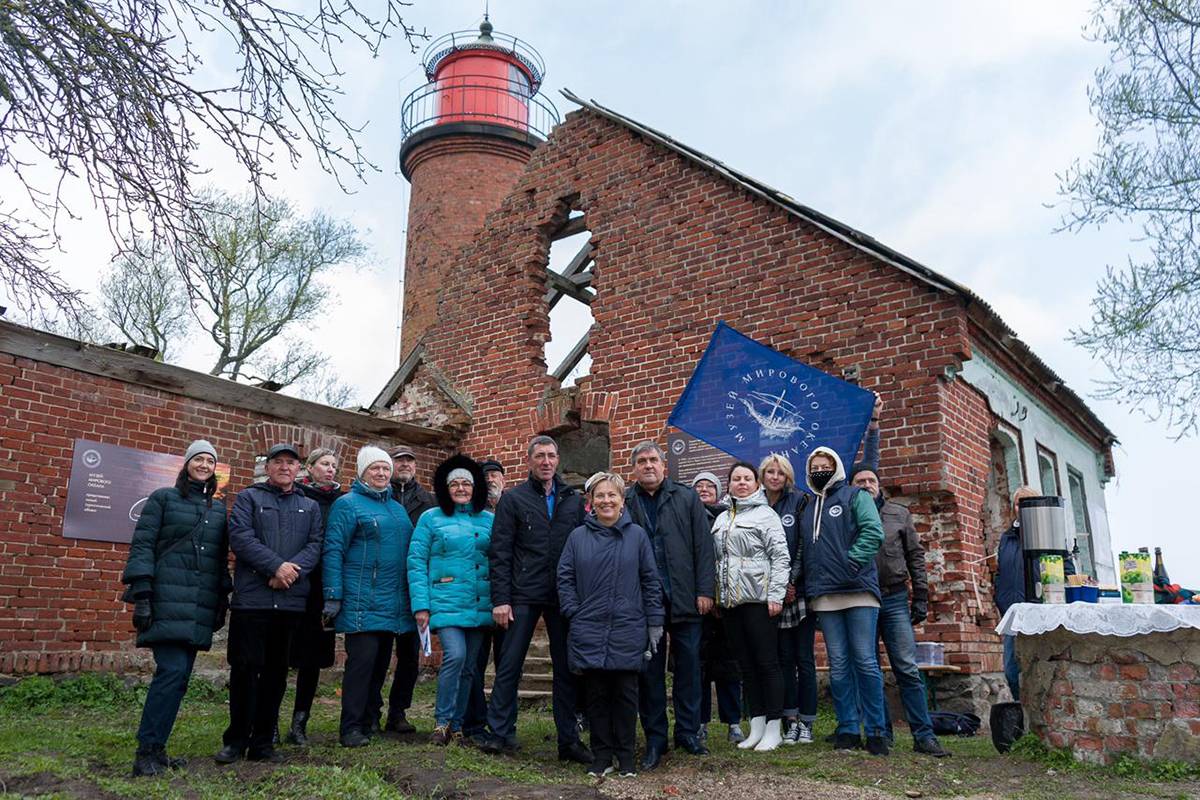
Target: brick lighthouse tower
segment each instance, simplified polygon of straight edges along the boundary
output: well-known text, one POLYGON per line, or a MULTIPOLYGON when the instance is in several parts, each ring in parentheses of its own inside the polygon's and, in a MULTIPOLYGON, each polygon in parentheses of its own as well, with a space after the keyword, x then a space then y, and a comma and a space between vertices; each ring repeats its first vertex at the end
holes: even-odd
POLYGON ((552 104, 538 93, 545 72, 542 58, 532 47, 512 36, 495 32, 487 16, 477 31, 448 33, 429 44, 422 58, 428 83, 407 96, 402 106, 401 171, 411 184, 406 252, 401 357, 405 357, 437 318, 437 295, 461 247, 468 243, 515 183, 535 147, 542 142, 560 118, 552 104))

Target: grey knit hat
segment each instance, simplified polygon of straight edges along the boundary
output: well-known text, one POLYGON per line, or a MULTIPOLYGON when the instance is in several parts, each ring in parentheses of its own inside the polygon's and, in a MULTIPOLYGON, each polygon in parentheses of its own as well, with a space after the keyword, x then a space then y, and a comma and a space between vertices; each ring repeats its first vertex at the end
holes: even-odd
POLYGON ((185 466, 194 457, 201 454, 209 454, 215 461, 219 460, 215 449, 211 443, 202 439, 193 441, 189 446, 185 452, 184 462, 185 466))
POLYGON ((706 471, 698 473, 693 479, 690 486, 694 489, 697 482, 703 480, 711 482, 715 487, 718 498, 721 496, 723 489, 721 480, 715 474, 706 471))

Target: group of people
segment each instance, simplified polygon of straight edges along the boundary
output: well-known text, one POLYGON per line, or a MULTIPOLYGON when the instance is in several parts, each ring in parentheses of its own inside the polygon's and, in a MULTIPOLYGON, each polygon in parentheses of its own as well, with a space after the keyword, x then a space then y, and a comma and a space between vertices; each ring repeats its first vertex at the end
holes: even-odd
POLYGON ((789 459, 773 454, 757 465, 739 461, 723 476, 701 472, 688 487, 669 479, 664 451, 650 440, 633 447, 631 485, 612 471, 593 474, 581 492, 560 477, 558 445, 547 435, 528 443, 528 478, 507 490, 502 464, 455 454, 435 467, 431 494, 417 482, 413 450, 360 447, 353 484, 343 491, 334 452, 277 444, 266 453, 265 480, 240 490, 229 514, 216 494, 216 451, 207 441, 192 442, 175 485, 154 491, 138 521, 124 577, 139 645, 152 648, 156 666, 137 736, 134 775, 153 775, 180 764, 165 749, 198 651, 208 648, 228 617, 229 721, 216 761, 278 760, 279 712, 291 666, 297 669, 296 700, 285 740, 302 746, 321 670, 334 665, 336 633, 343 634, 345 655, 339 735, 343 747, 362 747, 382 731, 415 733, 408 717, 423 639, 436 634, 441 651, 431 742, 471 744, 490 754, 517 750, 518 688, 538 620, 545 624, 553 670, 552 701, 559 758, 586 764, 593 775, 653 770, 668 750, 667 670, 670 663, 675 749, 705 756, 715 683, 719 716, 737 747, 759 751, 812 742, 817 700, 814 636, 824 633, 836 719, 835 746, 887 755, 892 738, 877 650, 883 640, 918 752, 947 755, 933 735, 911 629, 926 616, 925 558, 906 508, 884 500, 878 484, 878 420, 871 421, 864 460, 847 474, 837 453, 818 446, 805 459, 802 492, 789 459), (394 652, 396 665, 385 718, 383 690, 394 652), (634 760, 638 719, 646 736, 642 759, 634 760), (484 674, 490 660, 496 667, 489 698, 484 695, 484 674), (577 709, 586 709, 587 747, 577 709))

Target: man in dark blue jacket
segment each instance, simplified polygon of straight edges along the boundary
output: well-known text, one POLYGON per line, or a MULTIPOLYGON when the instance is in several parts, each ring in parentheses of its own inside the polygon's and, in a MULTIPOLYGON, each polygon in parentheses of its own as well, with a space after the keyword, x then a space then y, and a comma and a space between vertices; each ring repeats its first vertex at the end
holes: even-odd
MULTIPOLYGON (((1026 602, 1025 585, 1024 556, 1020 533, 1019 504, 1023 498, 1040 496, 1041 492, 1030 486, 1022 486, 1013 493, 1013 523, 1001 536, 997 553, 997 571, 994 583, 994 597, 999 612, 1002 617, 1012 604, 1026 602)), ((1004 673, 1014 701, 1020 701, 1019 684, 1020 673, 1015 651, 1016 636, 1006 635, 1003 639, 1004 673)), ((1064 575, 1075 575, 1073 560, 1067 552, 1063 550, 1064 575)))
POLYGON ((218 763, 231 763, 242 757, 261 761, 278 760, 271 741, 286 686, 291 638, 305 611, 310 574, 319 561, 322 543, 322 519, 318 503, 293 488, 302 463, 296 446, 278 443, 268 451, 266 464, 267 482, 249 486, 237 495, 229 523, 229 546, 236 556, 227 656, 231 668, 229 694, 230 723, 223 736, 224 746, 215 757, 218 763))
POLYGON ((480 749, 494 754, 515 749, 518 688, 527 651, 539 618, 544 620, 549 640, 553 674, 552 699, 560 759, 591 764, 592 752, 581 742, 575 716, 576 700, 575 684, 567 663, 567 622, 559 610, 556 579, 558 562, 568 535, 585 519, 583 497, 558 477, 558 446, 549 436, 535 436, 528 445, 529 479, 503 494, 496 507, 489 552, 490 581, 495 624, 505 631, 487 714, 489 732, 477 738, 480 749))
MULTIPOLYGON (((715 560, 709 515, 693 489, 667 479, 664 452, 655 442, 646 441, 634 446, 631 457, 637 483, 626 491, 626 506, 634 521, 649 534, 660 576, 667 621, 666 627, 675 661, 672 697, 675 714, 674 741, 679 748, 696 756, 709 753, 700 735, 702 617, 712 609, 715 592, 715 560)), ((666 647, 659 647, 640 677, 639 706, 647 747, 640 767, 647 771, 656 768, 667 748, 668 726, 666 680, 666 647)))

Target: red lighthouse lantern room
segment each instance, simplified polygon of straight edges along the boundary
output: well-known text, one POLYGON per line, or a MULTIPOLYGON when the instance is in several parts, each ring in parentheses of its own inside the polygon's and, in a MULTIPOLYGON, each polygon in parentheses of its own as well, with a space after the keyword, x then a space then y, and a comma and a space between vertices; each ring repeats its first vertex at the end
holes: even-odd
POLYGON ((409 95, 402 107, 402 133, 406 151, 412 138, 437 126, 475 125, 502 128, 529 137, 533 145, 543 140, 558 121, 557 112, 549 102, 538 96, 545 70, 542 58, 535 49, 513 36, 496 32, 487 18, 476 31, 449 33, 433 41, 427 48, 422 60, 429 83, 409 95))

